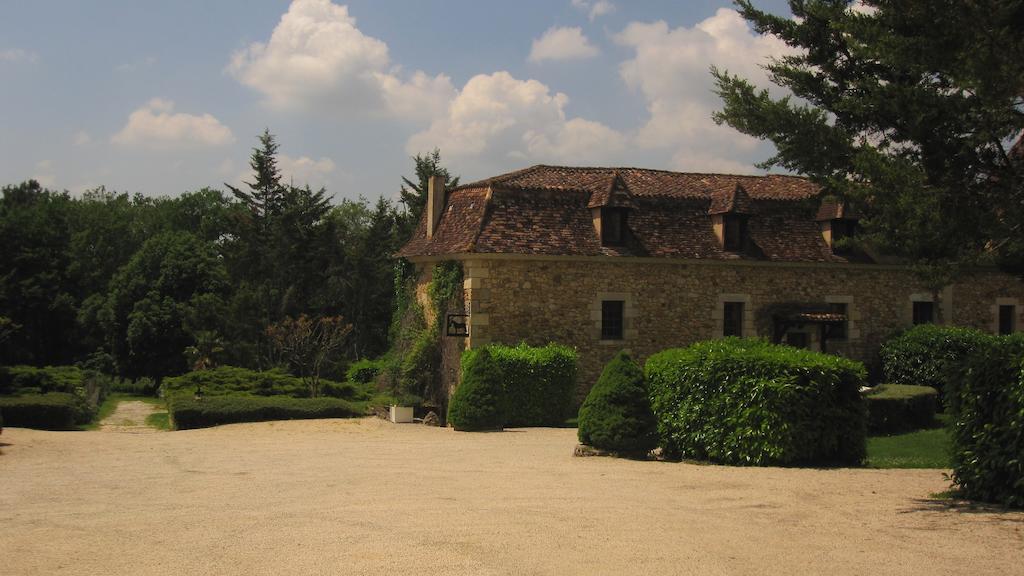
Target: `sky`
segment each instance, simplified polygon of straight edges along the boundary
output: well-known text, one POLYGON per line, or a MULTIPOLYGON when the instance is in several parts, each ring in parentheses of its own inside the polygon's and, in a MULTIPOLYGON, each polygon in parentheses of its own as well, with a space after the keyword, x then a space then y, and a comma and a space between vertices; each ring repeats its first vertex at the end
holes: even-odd
MULTIPOLYGON (((402 176, 412 174, 412 156, 439 147, 444 165, 465 182, 539 164, 642 167, 697 172, 762 173, 753 165, 771 155, 772 147, 710 120, 720 105, 708 69, 713 65, 771 87, 760 66, 788 49, 776 39, 755 34, 726 0, 298 0, 158 0, 30 1, 3 0, 0 38, 0 186, 34 178, 47 187, 77 194, 102 185, 112 191, 169 196, 249 179, 248 159, 261 131, 268 128, 280 144, 279 162, 286 179, 297 185, 325 186, 334 199, 396 197, 402 176)), ((788 15, 785 0, 755 0, 755 6, 788 15)))

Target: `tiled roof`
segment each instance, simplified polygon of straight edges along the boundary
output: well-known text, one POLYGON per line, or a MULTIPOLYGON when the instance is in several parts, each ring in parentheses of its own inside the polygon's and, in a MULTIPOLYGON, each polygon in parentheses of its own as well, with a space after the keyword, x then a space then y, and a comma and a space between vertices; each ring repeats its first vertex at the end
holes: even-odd
POLYGON ((820 188, 804 178, 777 175, 759 176, 683 173, 632 168, 577 168, 540 165, 462 186, 450 192, 436 234, 428 240, 425 236, 426 224, 422 220, 413 238, 397 256, 418 256, 466 253, 495 253, 584 256, 642 256, 693 259, 750 259, 776 261, 843 262, 846 258, 833 254, 822 238, 815 216, 820 188), (748 227, 752 247, 742 255, 724 251, 716 240, 709 213, 714 207, 749 214, 748 227), (602 247, 592 221, 592 207, 628 206, 628 240, 623 247, 602 247))

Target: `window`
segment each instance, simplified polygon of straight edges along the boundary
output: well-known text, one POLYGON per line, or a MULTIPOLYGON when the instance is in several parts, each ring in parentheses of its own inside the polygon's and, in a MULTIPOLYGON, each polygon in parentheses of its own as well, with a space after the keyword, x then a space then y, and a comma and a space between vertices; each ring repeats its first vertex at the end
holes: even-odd
POLYGON ((624 302, 620 300, 614 300, 612 301, 602 301, 601 313, 602 311, 601 334, 601 340, 619 340, 623 339, 624 314, 624 302))
POLYGON ((744 302, 724 302, 723 327, 723 336, 732 336, 743 337, 743 324, 744 302))
POLYGON ((912 321, 914 325, 927 324, 934 323, 934 303, 926 301, 914 301, 913 306, 912 321))
POLYGON ((1016 332, 1016 306, 1012 305, 999 305, 999 335, 1006 335, 1016 332))
POLYGON ((723 216, 723 246, 726 251, 741 251, 745 243, 746 235, 746 220, 740 216, 727 214, 723 216))
POLYGON ((829 312, 833 314, 839 314, 847 318, 840 323, 829 324, 827 328, 827 338, 835 340, 844 340, 848 339, 848 305, 845 303, 829 303, 829 312))
POLYGON ((612 246, 625 244, 626 234, 626 210, 621 208, 601 208, 601 236, 602 245, 612 246))

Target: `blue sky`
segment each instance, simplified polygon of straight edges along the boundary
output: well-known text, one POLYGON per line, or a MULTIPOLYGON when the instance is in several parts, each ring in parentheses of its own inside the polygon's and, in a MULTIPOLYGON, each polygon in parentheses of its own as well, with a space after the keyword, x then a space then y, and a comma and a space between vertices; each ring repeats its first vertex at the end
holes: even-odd
MULTIPOLYGON (((54 2, 5 2, 0 34, 0 184, 38 178, 44 185, 77 193, 101 185, 113 190, 164 196, 240 180, 248 174, 247 158, 264 127, 278 136, 284 173, 298 184, 325 186, 337 198, 395 196, 402 175, 411 173, 410 155, 440 147, 445 165, 468 181, 535 164, 628 165, 691 171, 756 173, 753 163, 770 155, 771 148, 709 121, 717 105, 707 69, 712 63, 768 85, 757 65, 787 49, 772 38, 757 37, 723 0, 530 0, 495 2, 462 0, 382 1, 132 1, 54 2)), ((776 13, 788 12, 783 0, 762 0, 756 4, 776 13)))

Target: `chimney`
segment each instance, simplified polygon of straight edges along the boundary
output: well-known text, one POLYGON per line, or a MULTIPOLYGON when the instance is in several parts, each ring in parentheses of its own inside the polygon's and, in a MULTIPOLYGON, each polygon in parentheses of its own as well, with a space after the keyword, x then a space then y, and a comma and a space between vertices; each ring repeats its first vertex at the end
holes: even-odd
POLYGON ((445 205, 445 176, 434 175, 429 178, 428 186, 426 207, 427 215, 427 229, 426 234, 427 238, 431 238, 436 231, 445 205))

